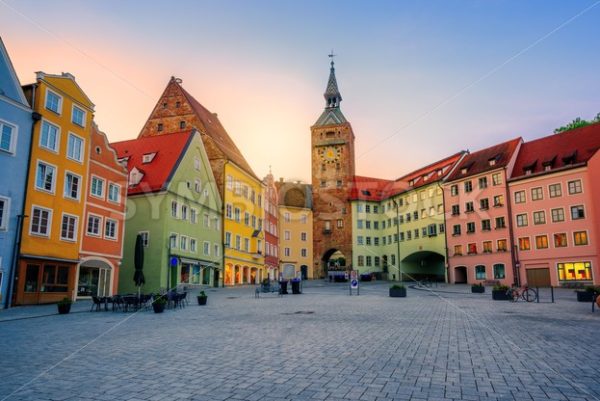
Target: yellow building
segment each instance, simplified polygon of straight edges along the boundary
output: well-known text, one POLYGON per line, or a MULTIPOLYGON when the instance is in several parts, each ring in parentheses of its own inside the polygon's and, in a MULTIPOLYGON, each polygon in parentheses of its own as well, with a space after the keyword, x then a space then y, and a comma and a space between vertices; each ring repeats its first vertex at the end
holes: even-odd
POLYGON ((280 262, 279 272, 287 279, 301 275, 303 279, 314 279, 313 252, 313 217, 311 207, 312 200, 311 189, 309 185, 298 183, 285 182, 281 180, 276 184, 279 191, 279 213, 278 217, 279 235, 279 254, 280 262))
POLYGON ((225 166, 224 211, 224 285, 231 285, 251 283, 257 283, 268 275, 264 263, 264 242, 263 219, 264 209, 262 204, 263 200, 263 187, 262 183, 233 163, 228 161, 225 166))
MULTIPOLYGON (((31 157, 27 182, 26 202, 24 212, 27 216, 23 226, 19 265, 16 278, 16 304, 32 304, 54 302, 66 297, 74 298, 76 268, 79 261, 79 253, 84 222, 82 218, 86 195, 91 126, 95 106, 77 84, 72 74, 52 75, 38 72, 35 83, 24 87, 25 93, 33 107, 35 123, 33 132, 31 157)), ((103 227, 110 235, 117 232, 118 227, 103 227)))

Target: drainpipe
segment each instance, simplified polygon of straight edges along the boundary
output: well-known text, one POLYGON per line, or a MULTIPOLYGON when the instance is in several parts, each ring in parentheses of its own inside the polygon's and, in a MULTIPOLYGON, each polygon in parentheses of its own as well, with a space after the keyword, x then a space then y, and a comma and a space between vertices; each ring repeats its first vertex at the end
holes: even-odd
POLYGON ((520 268, 517 267, 518 259, 517 249, 515 244, 514 237, 512 219, 512 201, 509 188, 507 171, 505 166, 504 169, 504 176, 506 184, 506 199, 508 219, 509 237, 509 241, 511 253, 511 260, 513 271, 513 284, 519 287, 521 282, 520 277, 520 268))
MULTIPOLYGON (((21 252, 22 232, 23 220, 29 216, 24 214, 26 205, 27 194, 27 190, 29 183, 29 176, 31 169, 32 152, 34 139, 34 132, 37 122, 41 120, 42 117, 40 113, 33 111, 31 116, 33 121, 31 132, 31 137, 29 149, 25 182, 25 190, 22 205, 22 214, 17 216, 17 227, 16 236, 11 264, 12 266, 9 279, 9 286, 4 308, 9 309, 12 305, 12 301, 15 282, 18 278, 16 271, 18 267, 18 256, 21 252)), ((35 90, 36 86, 32 84, 32 96, 31 98, 32 108, 35 103, 35 90)))

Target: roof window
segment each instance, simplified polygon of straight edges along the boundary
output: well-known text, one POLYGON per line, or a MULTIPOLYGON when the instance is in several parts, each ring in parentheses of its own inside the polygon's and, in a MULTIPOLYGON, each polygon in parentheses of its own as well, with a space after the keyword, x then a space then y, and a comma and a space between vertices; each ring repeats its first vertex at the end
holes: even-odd
POLYGON ((143 155, 142 159, 142 163, 145 164, 151 163, 155 157, 157 153, 158 152, 154 152, 152 153, 148 153, 143 155))

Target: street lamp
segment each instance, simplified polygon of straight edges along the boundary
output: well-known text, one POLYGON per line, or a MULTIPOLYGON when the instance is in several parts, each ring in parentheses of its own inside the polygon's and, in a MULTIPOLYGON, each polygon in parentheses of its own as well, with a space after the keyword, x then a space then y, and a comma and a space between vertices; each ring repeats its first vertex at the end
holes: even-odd
POLYGON ((399 217, 399 204, 395 199, 391 199, 396 209, 396 232, 397 254, 397 267, 396 267, 399 273, 399 279, 402 283, 403 280, 402 275, 402 270, 400 256, 400 235, 399 226, 400 222, 399 217))

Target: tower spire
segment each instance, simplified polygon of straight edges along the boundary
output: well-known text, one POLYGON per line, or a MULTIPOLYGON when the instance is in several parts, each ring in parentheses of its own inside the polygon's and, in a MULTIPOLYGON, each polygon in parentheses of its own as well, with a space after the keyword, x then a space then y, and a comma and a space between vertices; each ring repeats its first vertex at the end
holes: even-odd
POLYGON ((335 108, 339 108, 342 98, 338 88, 335 73, 334 61, 333 58, 337 55, 333 54, 333 48, 331 52, 328 56, 331 60, 330 65, 330 73, 327 86, 324 95, 326 102, 326 109, 335 108))

